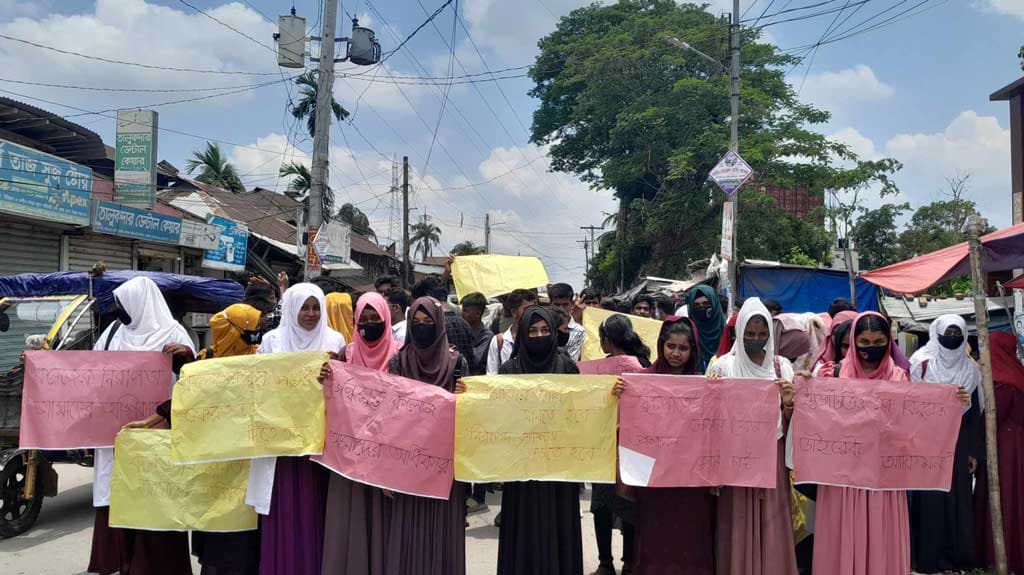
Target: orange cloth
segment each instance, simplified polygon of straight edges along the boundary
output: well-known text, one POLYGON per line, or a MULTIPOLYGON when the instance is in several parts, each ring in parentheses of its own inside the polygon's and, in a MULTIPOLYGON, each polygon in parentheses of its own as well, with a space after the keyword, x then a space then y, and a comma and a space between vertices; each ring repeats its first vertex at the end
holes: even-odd
POLYGON ((351 296, 347 293, 336 292, 326 295, 326 302, 328 323, 330 327, 344 336, 347 343, 352 342, 354 330, 354 324, 353 305, 351 296))

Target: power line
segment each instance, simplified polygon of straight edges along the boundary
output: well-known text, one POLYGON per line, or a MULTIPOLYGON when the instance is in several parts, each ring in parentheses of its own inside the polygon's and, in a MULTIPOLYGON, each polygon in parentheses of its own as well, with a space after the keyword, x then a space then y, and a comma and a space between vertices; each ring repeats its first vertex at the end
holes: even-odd
POLYGON ((192 4, 186 0, 177 0, 182 4, 188 7, 214 22, 230 30, 238 35, 275 54, 275 58, 277 53, 275 49, 264 43, 241 31, 229 24, 215 17, 192 4))
POLYGON ((0 78, 0 82, 5 82, 32 86, 87 91, 130 93, 188 93, 213 92, 236 89, 251 89, 265 86, 274 82, 254 84, 199 88, 139 88, 83 86, 79 85, 59 84, 0 78))
MULTIPOLYGON (((428 24, 432 22, 443 10, 451 4, 455 0, 446 0, 443 4, 436 9, 427 19, 418 26, 392 50, 384 54, 381 60, 377 65, 381 66, 393 55, 401 49, 417 34, 428 24)), ((370 5, 368 1, 368 6, 370 5)))

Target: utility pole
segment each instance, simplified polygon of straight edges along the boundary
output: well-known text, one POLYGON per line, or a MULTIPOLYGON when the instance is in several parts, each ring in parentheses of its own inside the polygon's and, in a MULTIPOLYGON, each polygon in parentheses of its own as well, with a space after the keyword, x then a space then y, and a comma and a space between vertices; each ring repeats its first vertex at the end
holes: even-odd
POLYGON ((589 245, 589 240, 584 239, 582 240, 577 240, 577 243, 582 245, 585 255, 586 269, 589 273, 590 263, 590 252, 588 251, 589 245))
MULTIPOLYGON (((731 54, 732 52, 730 82, 731 86, 730 107, 730 150, 738 154, 739 150, 739 110, 740 88, 740 5, 739 0, 733 0, 732 22, 730 28, 731 54)), ((736 190, 733 200, 735 203, 732 210, 731 229, 731 249, 732 257, 729 261, 727 274, 729 307, 727 315, 731 314, 737 303, 738 290, 737 273, 738 262, 736 226, 739 215, 739 196, 740 190, 736 190)))
POLYGON ((490 218, 489 213, 485 213, 484 243, 485 251, 486 255, 491 253, 491 241, 490 239, 491 235, 490 218))
MULTIPOLYGON (((317 81, 317 90, 313 153, 311 175, 311 186, 308 209, 307 230, 314 232, 323 224, 322 199, 326 194, 329 177, 328 165, 329 151, 329 138, 332 116, 332 96, 334 75, 335 33, 337 14, 337 0, 325 0, 321 33, 319 67, 317 81)), ((305 273, 307 281, 311 276, 307 254, 305 273)), ((308 238, 308 243, 313 243, 312 233, 308 238)))
POLYGON ((401 284, 403 288, 408 288, 409 272, 410 268, 409 231, 409 165, 407 156, 403 156, 403 176, 402 185, 403 207, 403 248, 402 271, 402 279, 401 284))
POLYGON ((590 262, 596 258, 595 248, 596 244, 595 237, 595 232, 598 230, 603 230, 604 226, 581 226, 580 229, 585 231, 590 230, 590 240, 589 244, 590 254, 588 258, 586 270, 588 274, 590 270, 590 262))

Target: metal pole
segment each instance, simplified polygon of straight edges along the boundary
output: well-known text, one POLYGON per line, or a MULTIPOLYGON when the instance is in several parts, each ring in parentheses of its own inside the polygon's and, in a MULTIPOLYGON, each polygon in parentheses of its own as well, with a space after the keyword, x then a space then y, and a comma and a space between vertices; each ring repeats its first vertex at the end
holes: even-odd
MULTIPOLYGON (((731 51, 732 55, 731 61, 730 134, 730 150, 739 153, 739 110, 740 88, 740 13, 739 0, 733 0, 732 22, 730 28, 731 51)), ((729 314, 735 309, 738 295, 737 270, 738 261, 736 224, 739 213, 739 189, 735 194, 731 227, 732 257, 728 263, 728 284, 729 314)))
POLYGON ((403 156, 403 179, 402 184, 403 206, 403 249, 402 272, 402 279, 401 284, 403 288, 408 288, 410 255, 409 244, 409 165, 407 156, 403 156))
POLYGON ((490 220, 489 212, 485 214, 485 253, 490 254, 491 252, 491 241, 490 239, 491 235, 490 220))
POLYGON ((983 272, 983 254, 980 233, 988 225, 985 220, 977 216, 973 216, 968 219, 967 228, 973 291, 980 356, 979 361, 983 377, 983 386, 985 398, 984 415, 989 499, 994 551, 997 575, 1008 575, 1003 526, 997 441, 997 419, 989 340, 989 317, 987 307, 987 289, 983 272))
MULTIPOLYGON (((335 30, 337 15, 337 0, 325 0, 320 44, 320 58, 318 71, 313 153, 311 175, 311 187, 309 199, 307 226, 308 231, 317 229, 323 224, 322 198, 326 195, 329 178, 329 139, 332 111, 332 97, 334 73, 335 37, 335 30)), ((307 258, 305 277, 309 280, 310 272, 307 258)), ((307 241, 312 242, 314 238, 310 236, 307 241)))

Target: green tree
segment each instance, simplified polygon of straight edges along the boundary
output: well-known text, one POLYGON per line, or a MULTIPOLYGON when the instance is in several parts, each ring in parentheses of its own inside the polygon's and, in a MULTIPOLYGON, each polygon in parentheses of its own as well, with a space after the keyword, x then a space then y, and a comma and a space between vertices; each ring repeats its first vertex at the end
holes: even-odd
MULTIPOLYGON (((967 219, 973 215, 980 215, 973 201, 966 199, 970 174, 947 178, 949 190, 946 195, 949 199, 936 201, 918 208, 899 237, 900 259, 906 259, 944 248, 965 241, 967 237, 965 232, 967 219)), ((988 231, 995 231, 990 227, 988 231)))
MULTIPOLYGON (((539 41, 540 53, 529 73, 534 83, 530 93, 540 101, 533 118, 531 139, 535 144, 549 145, 552 169, 577 175, 598 191, 611 191, 622 202, 621 233, 609 241, 602 241, 588 276, 595 287, 616 287, 621 269, 627 282, 640 273, 673 276, 685 274, 688 264, 718 251, 723 195, 707 182, 708 173, 729 147, 729 81, 717 67, 694 54, 666 43, 668 37, 679 38, 723 63, 728 59, 728 25, 699 6, 664 0, 621 0, 608 6, 595 4, 577 9, 561 19, 555 31, 539 41)), ((863 163, 846 147, 812 130, 827 121, 830 114, 799 102, 784 73, 798 60, 759 40, 759 30, 746 28, 741 34, 743 44, 740 130, 740 152, 756 171, 758 180, 784 186, 800 185, 817 195, 830 188, 859 186, 899 167, 893 161, 863 163)), ((778 242, 768 251, 744 239, 750 219, 765 220, 783 215, 778 211, 746 219, 740 206, 739 255, 783 259, 793 246, 778 242)), ((818 247, 801 246, 805 253, 817 259, 818 247)), ((813 220, 806 225, 824 227, 813 220)))
POLYGON ((245 189, 236 169, 227 159, 217 143, 208 142, 205 151, 193 151, 192 157, 186 161, 186 169, 189 174, 198 171, 197 181, 236 193, 243 193, 245 189))
MULTIPOLYGON (((299 87, 299 99, 294 104, 291 110, 292 116, 298 120, 305 120, 308 133, 312 138, 315 130, 316 106, 318 88, 316 71, 307 71, 296 78, 295 82, 299 87)), ((331 103, 332 114, 339 123, 350 115, 332 96, 331 103)))
POLYGON ((885 266, 900 260, 899 234, 897 228, 896 220, 905 212, 911 209, 908 203, 898 204, 887 203, 876 209, 872 210, 862 208, 850 236, 858 251, 862 269, 869 270, 885 266))
POLYGON ((359 208, 350 203, 344 203, 338 211, 337 218, 341 221, 351 226, 353 232, 375 240, 378 239, 370 224, 368 216, 359 208))
MULTIPOLYGON (((306 165, 294 161, 281 165, 279 172, 280 177, 288 177, 292 178, 288 185, 288 190, 296 192, 300 194, 306 195, 310 192, 312 185, 312 179, 310 170, 306 165)), ((321 197, 322 214, 325 222, 331 221, 335 202, 333 191, 328 185, 325 194, 321 197)))
POLYGON ((450 255, 455 256, 462 256, 481 255, 486 253, 486 250, 484 246, 476 245, 472 241, 468 241, 461 242, 455 245, 450 252, 450 255))
POLYGON ((414 254, 422 261, 431 256, 433 248, 439 244, 441 232, 440 228, 425 218, 411 226, 410 242, 415 248, 414 254))

